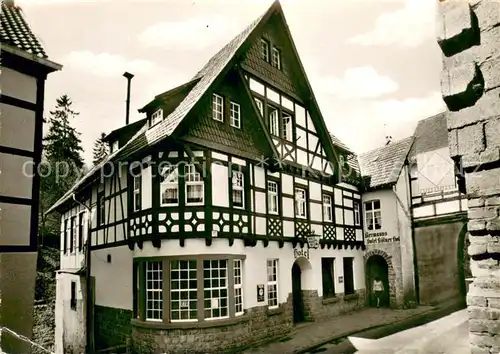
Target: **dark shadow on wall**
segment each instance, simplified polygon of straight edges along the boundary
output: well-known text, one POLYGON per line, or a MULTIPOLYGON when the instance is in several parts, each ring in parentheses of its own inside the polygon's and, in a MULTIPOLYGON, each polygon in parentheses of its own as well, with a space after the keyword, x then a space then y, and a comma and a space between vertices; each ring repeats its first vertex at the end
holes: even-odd
POLYGON ((467 290, 466 279, 473 277, 470 268, 470 259, 467 251, 469 244, 467 225, 467 223, 465 223, 462 228, 458 237, 457 252, 458 250, 457 256, 459 275, 459 288, 462 299, 462 304, 466 306, 466 299, 468 288, 467 290))

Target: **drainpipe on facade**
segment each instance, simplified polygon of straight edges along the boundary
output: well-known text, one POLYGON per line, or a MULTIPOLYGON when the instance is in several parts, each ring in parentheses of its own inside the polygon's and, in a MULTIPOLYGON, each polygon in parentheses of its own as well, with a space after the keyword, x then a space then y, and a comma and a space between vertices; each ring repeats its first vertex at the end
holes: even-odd
POLYGON ((87 210, 87 238, 85 244, 85 251, 86 285, 86 299, 85 303, 86 309, 86 338, 85 353, 93 353, 93 346, 91 326, 93 321, 91 319, 92 315, 91 306, 92 308, 91 299, 91 254, 90 250, 91 240, 91 208, 81 202, 77 200, 75 194, 73 193, 72 197, 74 201, 83 207, 87 210))

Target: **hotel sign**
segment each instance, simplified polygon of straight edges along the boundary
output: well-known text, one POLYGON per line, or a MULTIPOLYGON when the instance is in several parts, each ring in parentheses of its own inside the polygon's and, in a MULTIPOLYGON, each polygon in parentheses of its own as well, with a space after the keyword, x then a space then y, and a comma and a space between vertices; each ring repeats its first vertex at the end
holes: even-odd
POLYGON ((400 238, 397 236, 391 236, 387 235, 387 232, 374 232, 370 233, 365 233, 365 238, 366 244, 373 244, 388 243, 399 242, 400 238))

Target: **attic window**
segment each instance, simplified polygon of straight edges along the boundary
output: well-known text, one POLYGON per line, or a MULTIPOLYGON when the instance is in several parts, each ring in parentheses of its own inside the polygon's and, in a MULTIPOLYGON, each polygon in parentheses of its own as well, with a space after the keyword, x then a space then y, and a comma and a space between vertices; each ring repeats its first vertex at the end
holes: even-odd
POLYGON ((163 120, 163 111, 162 109, 158 109, 158 110, 154 112, 151 116, 151 125, 149 126, 153 126, 156 125, 158 123, 163 120))
POLYGON ((269 42, 266 40, 262 38, 261 39, 261 58, 267 62, 269 62, 269 42))
POLYGON ((271 62, 272 66, 280 70, 281 70, 281 54, 279 50, 275 47, 273 45, 272 50, 272 60, 271 62))
POLYGON ((240 106, 240 105, 234 102, 230 102, 230 125, 236 128, 240 128, 241 126, 240 106))
POLYGON ((119 148, 119 141, 117 140, 115 141, 114 141, 111 147, 111 152, 114 152, 118 150, 119 148))
POLYGON ((212 109, 213 115, 213 119, 219 121, 223 122, 224 121, 223 114, 223 98, 220 96, 214 93, 213 95, 213 99, 212 104, 213 105, 212 109))

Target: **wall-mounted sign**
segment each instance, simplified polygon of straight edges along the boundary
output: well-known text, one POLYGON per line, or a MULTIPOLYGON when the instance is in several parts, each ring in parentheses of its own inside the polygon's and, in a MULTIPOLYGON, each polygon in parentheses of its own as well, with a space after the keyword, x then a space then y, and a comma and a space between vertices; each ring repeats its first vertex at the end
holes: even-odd
POLYGON ((258 284, 257 287, 257 302, 263 302, 265 301, 264 294, 264 284, 258 284))
POLYGON ((294 254, 294 258, 296 259, 300 257, 305 257, 303 258, 309 259, 309 249, 307 248, 296 248, 293 250, 294 254))
POLYGON ((366 244, 375 244, 386 243, 399 242, 400 238, 396 236, 389 236, 388 237, 387 232, 374 232, 370 233, 365 233, 365 240, 366 244))
POLYGON ((338 279, 338 281, 339 283, 343 283, 343 276, 339 276, 338 279))
POLYGON ((319 248, 319 236, 313 235, 307 237, 307 241, 308 247, 312 249, 315 249, 319 248))

